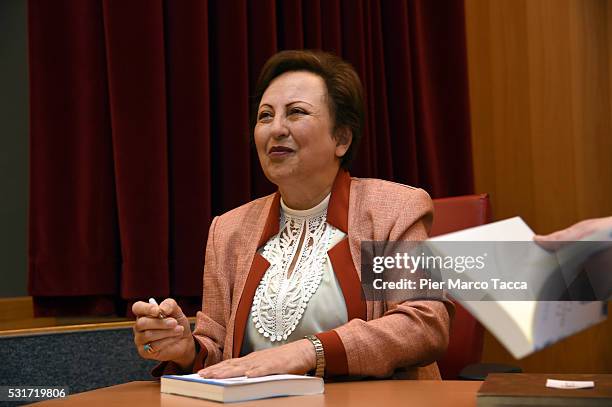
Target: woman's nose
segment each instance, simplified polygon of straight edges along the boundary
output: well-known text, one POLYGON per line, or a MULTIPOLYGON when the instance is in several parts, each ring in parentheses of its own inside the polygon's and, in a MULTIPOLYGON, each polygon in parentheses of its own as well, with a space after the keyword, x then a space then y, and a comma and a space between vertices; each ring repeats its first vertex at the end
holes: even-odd
POLYGON ((287 136, 289 132, 287 127, 285 118, 279 115, 275 117, 271 124, 270 130, 271 132, 271 136, 277 138, 281 138, 287 136))

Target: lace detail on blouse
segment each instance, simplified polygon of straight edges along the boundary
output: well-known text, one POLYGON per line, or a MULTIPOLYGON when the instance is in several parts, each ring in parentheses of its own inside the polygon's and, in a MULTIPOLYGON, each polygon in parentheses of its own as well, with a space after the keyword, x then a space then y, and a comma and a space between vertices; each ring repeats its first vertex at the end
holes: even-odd
POLYGON ((264 247, 262 255, 270 264, 256 291, 253 302, 251 319, 259 333, 273 342, 285 340, 296 329, 313 294, 317 291, 322 279, 327 253, 334 228, 326 222, 328 198, 315 207, 306 211, 295 211, 282 205, 279 233, 268 241, 264 247), (293 270, 289 269, 294 264, 293 270))

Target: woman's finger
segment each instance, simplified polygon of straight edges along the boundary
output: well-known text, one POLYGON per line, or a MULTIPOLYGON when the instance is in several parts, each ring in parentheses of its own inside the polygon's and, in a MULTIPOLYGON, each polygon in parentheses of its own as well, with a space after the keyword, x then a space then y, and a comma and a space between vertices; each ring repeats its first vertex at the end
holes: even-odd
POLYGON ((148 330, 162 330, 171 329, 177 326, 178 324, 177 320, 173 318, 167 318, 163 319, 147 317, 141 317, 136 320, 134 328, 136 332, 142 332, 148 330))
POLYGON ((186 317, 185 316, 180 307, 173 298, 167 298, 161 302, 159 306, 159 310, 163 313, 164 316, 168 317, 172 317, 177 319, 186 317))
POLYGON ((133 314, 137 317, 142 317, 147 316, 155 318, 159 316, 159 308, 157 305, 149 304, 148 302, 138 301, 133 304, 132 309, 133 314))
MULTIPOLYGON (((231 358, 233 359, 228 359, 206 368, 199 371, 198 373, 204 377, 219 377, 224 374, 228 371, 241 370, 239 369, 245 370, 252 365, 243 358, 231 358)), ((231 376, 223 376, 226 377, 233 377, 231 376)))
POLYGON ((148 343, 151 349, 149 353, 155 356, 163 358, 164 354, 168 353, 172 353, 173 347, 180 343, 181 337, 167 337, 162 339, 152 341, 148 343))
POLYGON ((169 329, 157 330, 147 330, 135 333, 134 341, 137 345, 141 345, 166 338, 172 338, 181 337, 184 329, 181 325, 169 329))
POLYGON ((551 251, 555 251, 562 247, 565 242, 556 240, 551 240, 551 238, 547 236, 543 236, 538 235, 534 236, 534 240, 538 245, 547 250, 551 251))
POLYGON ((256 367, 245 371, 245 376, 249 377, 259 377, 268 375, 277 373, 273 372, 265 366, 260 366, 262 367, 256 367))
POLYGON ((567 228, 545 235, 537 235, 533 238, 539 245, 549 250, 557 250, 569 242, 579 240, 599 230, 604 230, 608 228, 612 228, 612 217, 589 219, 577 223, 567 228))
POLYGON ((243 364, 231 365, 227 364, 224 366, 220 366, 215 369, 211 370, 207 372, 201 371, 199 372, 202 377, 209 378, 226 378, 244 376, 247 370, 251 369, 251 367, 243 364))

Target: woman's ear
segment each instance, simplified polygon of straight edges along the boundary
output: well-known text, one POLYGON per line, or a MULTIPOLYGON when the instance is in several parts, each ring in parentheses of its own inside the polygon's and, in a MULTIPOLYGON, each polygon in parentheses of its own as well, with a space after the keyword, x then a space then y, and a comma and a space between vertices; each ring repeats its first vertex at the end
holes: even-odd
POLYGON ((336 130, 335 138, 336 142, 336 146, 335 153, 336 157, 340 158, 344 156, 348 150, 352 142, 352 131, 347 127, 343 127, 336 130))

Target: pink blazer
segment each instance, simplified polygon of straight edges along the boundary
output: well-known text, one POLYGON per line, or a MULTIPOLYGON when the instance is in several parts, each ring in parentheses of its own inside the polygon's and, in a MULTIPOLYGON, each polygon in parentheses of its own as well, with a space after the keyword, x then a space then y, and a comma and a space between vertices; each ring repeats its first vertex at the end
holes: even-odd
MULTIPOLYGON (((332 330, 317 334, 323 345, 326 358, 326 376, 365 376, 386 377, 395 374, 404 378, 425 379, 440 379, 435 360, 442 356, 448 344, 450 316, 453 312, 452 303, 435 301, 409 301, 398 304, 379 301, 363 301, 360 280, 360 241, 365 240, 422 240, 427 238, 432 219, 432 201, 424 190, 382 180, 352 178, 342 169, 335 180, 328 208, 327 221, 348 235, 328 253, 344 296, 349 322, 332 330)), ((255 291, 269 264, 256 250, 279 231, 280 194, 276 193, 253 201, 215 218, 210 227, 205 259, 203 304, 202 311, 198 312, 194 336, 201 346, 193 371, 229 358, 239 357, 245 330, 255 291)))

